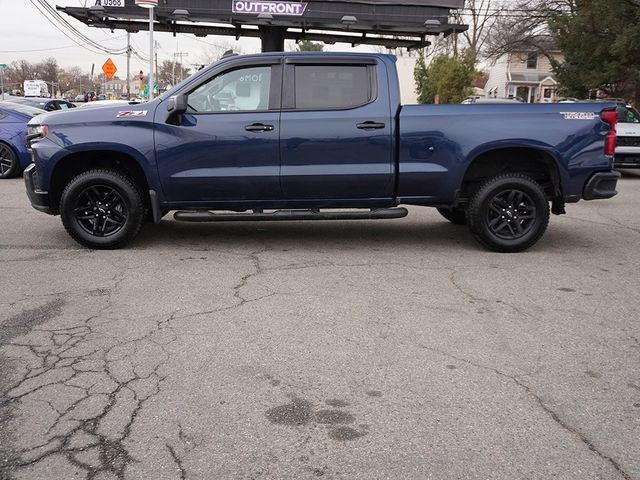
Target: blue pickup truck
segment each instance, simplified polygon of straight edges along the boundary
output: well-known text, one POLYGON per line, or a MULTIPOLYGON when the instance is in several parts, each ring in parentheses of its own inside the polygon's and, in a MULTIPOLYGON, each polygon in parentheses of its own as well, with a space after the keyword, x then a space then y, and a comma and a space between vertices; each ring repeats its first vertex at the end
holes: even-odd
POLYGON ((50 214, 61 215, 63 225, 74 240, 90 248, 116 248, 125 245, 137 235, 146 220, 157 222, 171 210, 176 220, 197 222, 210 221, 316 220, 398 218, 408 214, 403 205, 433 206, 452 223, 467 224, 476 240, 491 250, 506 252, 523 251, 537 242, 546 230, 550 213, 563 214, 566 203, 614 197, 619 174, 612 170, 617 113, 614 104, 498 105, 401 105, 394 57, 385 54, 282 52, 243 56, 229 56, 207 67, 150 103, 45 114, 30 121, 27 138, 34 162, 23 173, 32 207, 50 214))

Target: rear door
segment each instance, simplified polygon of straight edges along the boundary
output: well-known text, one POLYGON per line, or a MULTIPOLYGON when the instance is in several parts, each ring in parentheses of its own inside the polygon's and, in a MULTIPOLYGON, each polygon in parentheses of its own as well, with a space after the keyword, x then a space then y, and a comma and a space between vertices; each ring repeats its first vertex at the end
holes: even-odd
POLYGON ((285 59, 284 70, 283 105, 280 124, 281 182, 284 198, 291 199, 317 200, 320 205, 327 200, 391 198, 393 190, 392 120, 385 67, 372 57, 292 57, 285 59))

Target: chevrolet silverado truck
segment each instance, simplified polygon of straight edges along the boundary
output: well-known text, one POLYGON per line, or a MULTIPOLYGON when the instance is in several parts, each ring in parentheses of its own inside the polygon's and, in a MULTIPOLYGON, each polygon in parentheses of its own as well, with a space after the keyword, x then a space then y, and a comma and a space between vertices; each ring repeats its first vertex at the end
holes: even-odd
POLYGON ((407 216, 406 205, 435 207, 451 223, 467 224, 473 236, 488 249, 504 252, 522 251, 535 244, 544 234, 551 214, 565 214, 565 203, 614 197, 619 174, 612 170, 617 118, 616 104, 401 105, 395 58, 385 54, 282 52, 228 57, 201 70, 155 100, 143 104, 42 114, 29 122, 27 138, 33 161, 23 174, 32 207, 60 217, 70 237, 88 248, 118 248, 133 240, 147 220, 159 223, 164 214, 173 211, 175 220, 197 222, 229 221, 386 219, 407 216))

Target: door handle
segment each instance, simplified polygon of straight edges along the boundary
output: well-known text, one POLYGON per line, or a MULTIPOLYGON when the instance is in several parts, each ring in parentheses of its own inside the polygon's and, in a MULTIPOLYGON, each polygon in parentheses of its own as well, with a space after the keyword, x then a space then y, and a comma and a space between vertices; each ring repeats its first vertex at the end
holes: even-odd
POLYGON ((385 128, 385 124, 371 121, 364 121, 366 122, 359 123, 356 125, 358 129, 362 129, 366 130, 373 129, 381 129, 385 128))
POLYGON ((255 123, 250 125, 247 125, 243 128, 247 131, 253 132, 266 131, 271 131, 274 129, 273 125, 268 125, 260 123, 255 123))

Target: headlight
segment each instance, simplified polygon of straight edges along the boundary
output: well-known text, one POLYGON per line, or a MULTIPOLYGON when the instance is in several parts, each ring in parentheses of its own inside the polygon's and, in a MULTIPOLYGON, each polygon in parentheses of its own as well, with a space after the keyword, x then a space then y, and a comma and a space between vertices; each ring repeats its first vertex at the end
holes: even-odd
POLYGON ((27 141, 37 138, 44 137, 48 136, 48 127, 45 125, 29 125, 27 131, 27 135, 26 137, 27 141))

